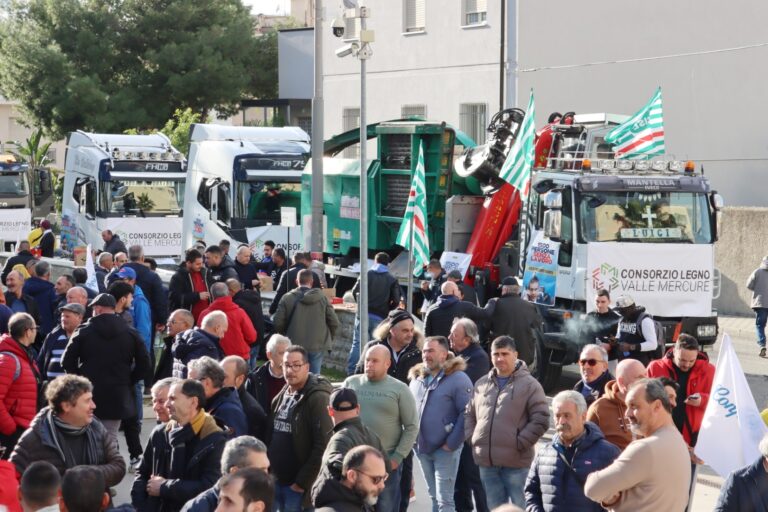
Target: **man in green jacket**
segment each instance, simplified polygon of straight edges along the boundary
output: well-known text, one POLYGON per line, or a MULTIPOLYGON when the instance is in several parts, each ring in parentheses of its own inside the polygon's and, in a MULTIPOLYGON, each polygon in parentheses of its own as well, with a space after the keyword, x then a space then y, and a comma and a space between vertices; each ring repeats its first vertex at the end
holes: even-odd
POLYGON ((313 374, 320 375, 324 351, 330 351, 332 339, 339 328, 340 322, 327 298, 321 289, 312 288, 314 276, 312 270, 304 269, 298 273, 298 287, 285 294, 280 300, 278 307, 273 319, 275 331, 288 337, 295 343, 305 348, 308 353, 310 370, 313 374))
POLYGON ((272 415, 273 419, 268 454, 275 480, 275 510, 281 512, 298 512, 303 508, 311 507, 309 492, 320 470, 323 456, 333 425, 326 411, 333 385, 324 377, 310 373, 308 353, 302 346, 291 345, 286 350, 283 366, 286 385, 272 402, 272 415))

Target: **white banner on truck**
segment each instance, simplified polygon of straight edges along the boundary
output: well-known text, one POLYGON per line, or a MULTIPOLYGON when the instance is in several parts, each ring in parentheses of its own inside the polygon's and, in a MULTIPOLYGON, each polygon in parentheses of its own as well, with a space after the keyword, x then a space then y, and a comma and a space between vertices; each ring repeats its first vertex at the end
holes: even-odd
POLYGON ((246 235, 250 246, 256 257, 260 258, 263 253, 264 242, 270 240, 274 242, 276 246, 284 249, 289 258, 296 252, 302 250, 302 242, 301 227, 293 227, 270 225, 266 226, 254 227, 246 229, 246 235))
POLYGON ((597 290, 604 289, 609 290, 613 302, 621 294, 630 295, 639 306, 643 306, 651 315, 666 316, 709 316, 712 310, 714 255, 713 245, 675 244, 668 243, 648 244, 620 243, 589 243, 587 253, 587 309, 592 311, 597 290))
POLYGON ((144 249, 145 256, 177 256, 182 254, 182 218, 161 218, 155 217, 153 218, 107 218, 105 229, 109 229, 118 235, 128 248, 132 245, 141 245, 144 249))
POLYGON ((28 208, 19 208, 17 209, 4 209, 0 210, 0 239, 6 242, 15 243, 18 239, 22 240, 26 240, 28 235, 31 230, 31 210, 28 208))

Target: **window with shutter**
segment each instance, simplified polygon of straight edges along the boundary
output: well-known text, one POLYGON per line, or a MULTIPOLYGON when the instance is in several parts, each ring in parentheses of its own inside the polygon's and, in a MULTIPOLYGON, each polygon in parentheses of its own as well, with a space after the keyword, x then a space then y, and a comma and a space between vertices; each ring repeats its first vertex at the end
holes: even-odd
POLYGON ((484 23, 487 18, 487 0, 463 0, 462 25, 472 25, 484 23))
POLYGON ((486 139, 486 123, 487 125, 486 113, 487 105, 482 103, 467 103, 460 105, 460 129, 474 140, 478 144, 483 144, 486 139))
POLYGON ((404 32, 419 32, 425 30, 425 6, 426 0, 404 0, 404 32))
POLYGON ((420 104, 414 104, 410 105, 401 105, 401 117, 406 118, 412 116, 419 116, 426 117, 426 105, 420 104))

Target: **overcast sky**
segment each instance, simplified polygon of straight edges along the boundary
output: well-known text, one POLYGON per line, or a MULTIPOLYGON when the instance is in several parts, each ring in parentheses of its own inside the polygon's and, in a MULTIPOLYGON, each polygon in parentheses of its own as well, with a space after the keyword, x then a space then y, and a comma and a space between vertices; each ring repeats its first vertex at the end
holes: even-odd
POLYGON ((290 9, 290 0, 242 0, 243 4, 251 6, 252 12, 254 14, 268 14, 272 15, 277 14, 287 14, 290 9))

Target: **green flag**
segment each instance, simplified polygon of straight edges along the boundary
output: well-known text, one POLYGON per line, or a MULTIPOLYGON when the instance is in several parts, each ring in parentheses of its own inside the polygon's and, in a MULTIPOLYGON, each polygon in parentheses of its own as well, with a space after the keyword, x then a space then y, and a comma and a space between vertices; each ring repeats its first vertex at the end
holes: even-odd
POLYGON ((531 90, 527 112, 519 130, 518 136, 508 154, 500 172, 500 177, 516 188, 519 192, 521 199, 527 198, 529 192, 531 171, 534 163, 535 141, 535 107, 533 91, 531 90))
POLYGON ((605 137, 605 141, 613 145, 616 158, 629 159, 642 159, 664 154, 665 150, 661 88, 659 87, 649 102, 639 111, 622 124, 610 131, 605 137))
POLYGON ((409 250, 414 261, 414 275, 418 275, 429 260, 430 253, 426 218, 427 216, 424 157, 422 140, 419 149, 419 156, 409 193, 408 201, 405 214, 396 240, 397 244, 409 250), (413 225, 413 248, 411 248, 411 229, 413 225))

